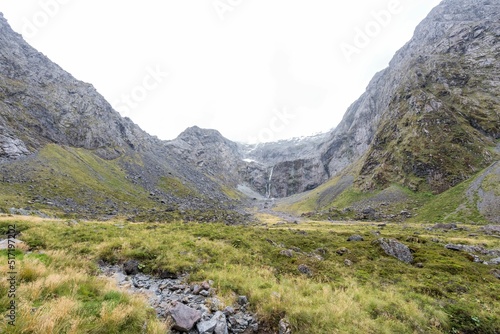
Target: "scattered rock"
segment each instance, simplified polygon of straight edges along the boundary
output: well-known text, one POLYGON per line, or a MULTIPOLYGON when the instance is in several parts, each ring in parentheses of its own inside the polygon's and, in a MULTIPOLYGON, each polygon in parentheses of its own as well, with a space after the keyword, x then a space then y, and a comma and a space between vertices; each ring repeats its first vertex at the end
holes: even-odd
POLYGON ((492 234, 500 235, 500 225, 487 225, 482 227, 481 226, 481 230, 485 233, 489 235, 494 235, 492 234))
POLYGON ((301 273, 309 276, 312 275, 312 271, 311 270, 308 266, 304 264, 300 264, 298 267, 298 269, 301 273))
POLYGON ((355 242, 360 241, 364 241, 364 238, 362 236, 358 235, 354 235, 350 236, 347 240, 348 242, 355 241, 355 242))
POLYGON ((200 285, 195 284, 192 288, 192 292, 194 295, 198 295, 200 293, 201 289, 202 289, 200 285))
POLYGON ((369 220, 377 218, 376 217, 376 210, 371 207, 367 207, 361 211, 361 219, 369 220))
POLYGON ((170 272, 170 271, 165 270, 161 270, 159 273, 159 278, 164 279, 176 279, 178 278, 178 274, 170 272))
POLYGON ((489 264, 494 265, 500 265, 500 257, 492 259, 489 261, 488 260, 489 264))
POLYGON ((246 306, 244 305, 248 304, 248 298, 245 296, 239 296, 237 300, 237 303, 242 306, 246 306))
POLYGON ((197 324, 196 326, 199 333, 200 334, 204 334, 211 333, 215 330, 217 323, 217 322, 214 316, 213 318, 207 321, 202 321, 198 323, 197 324))
POLYGON ((483 262, 480 258, 480 257, 474 254, 468 253, 467 256, 469 259, 470 260, 475 263, 479 263, 483 262))
POLYGON ((309 256, 313 259, 317 261, 323 261, 324 259, 321 255, 312 253, 307 256, 309 256))
POLYGON ((497 278, 500 279, 500 270, 496 269, 494 269, 490 272, 497 278))
POLYGON ((416 263, 415 266, 415 267, 419 268, 423 268, 424 267, 423 263, 419 262, 420 263, 416 263))
POLYGON ((293 257, 294 253, 294 251, 290 249, 286 249, 288 250, 284 250, 280 251, 280 255, 285 256, 290 258, 293 257))
POLYGON ((479 253, 484 255, 495 256, 500 256, 500 250, 496 249, 497 250, 489 250, 485 248, 482 246, 474 245, 452 244, 446 244, 444 248, 455 251, 462 251, 470 253, 479 253))
POLYGON ((451 223, 437 223, 431 228, 435 229, 439 229, 448 230, 455 229, 457 228, 457 224, 451 223))
POLYGON ((341 256, 345 254, 346 254, 350 253, 349 249, 348 249, 344 247, 341 247, 343 248, 338 248, 340 249, 336 250, 336 254, 340 255, 341 256))
POLYGON ((123 269, 126 275, 135 275, 139 273, 139 262, 135 260, 129 260, 123 264, 123 269))
POLYGON ((205 283, 204 281, 201 285, 201 287, 203 290, 207 290, 207 292, 210 288, 210 284, 209 283, 205 281, 205 283))
POLYGON ((198 322, 201 318, 201 312, 183 304, 177 302, 174 307, 170 310, 170 314, 175 323, 173 328, 180 331, 187 332, 193 328, 196 322, 198 322))
POLYGON ((347 259, 345 259, 344 262, 345 265, 350 267, 351 265, 352 267, 353 263, 351 260, 347 259))
POLYGON ((227 321, 225 314, 219 311, 220 312, 216 312, 213 318, 216 322, 216 326, 214 330, 214 334, 228 334, 228 330, 227 321))
POLYGON ((404 218, 411 218, 412 216, 413 215, 409 212, 404 210, 400 212, 400 216, 402 216, 404 218))
POLYGON ((314 250, 314 252, 319 254, 322 255, 326 255, 328 251, 326 250, 328 249, 322 248, 316 248, 318 249, 314 250))
POLYGON ((257 318, 246 310, 248 306, 248 298, 241 296, 237 299, 238 303, 235 307, 230 306, 226 307, 223 312, 218 311, 224 307, 212 287, 214 282, 210 281, 191 285, 186 283, 187 276, 181 276, 175 279, 164 279, 150 276, 140 273, 130 278, 124 274, 123 266, 108 266, 104 263, 99 263, 102 272, 114 278, 120 287, 124 288, 133 293, 139 292, 150 297, 149 302, 156 311, 159 318, 164 319, 168 317, 173 318, 176 326, 170 333, 179 334, 179 331, 193 334, 206 333, 214 334, 247 333, 257 332, 259 328, 257 318), (195 321, 199 314, 199 319, 195 321))
POLYGON ((292 332, 290 327, 291 327, 289 323, 286 319, 281 319, 279 323, 279 334, 291 334, 292 332))
POLYGON ((381 238, 373 242, 378 245, 383 249, 386 254, 394 257, 403 262, 408 263, 413 263, 413 256, 409 248, 405 245, 394 239, 381 238))

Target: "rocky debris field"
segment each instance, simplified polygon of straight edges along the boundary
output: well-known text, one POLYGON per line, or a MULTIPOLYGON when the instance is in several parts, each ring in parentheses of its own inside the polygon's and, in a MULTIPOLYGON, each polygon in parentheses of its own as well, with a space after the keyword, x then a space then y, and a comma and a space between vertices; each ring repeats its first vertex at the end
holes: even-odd
POLYGON ((186 333, 195 334, 204 334, 257 333, 259 329, 259 324, 256 316, 248 311, 249 303, 247 296, 238 296, 236 305, 230 306, 225 306, 221 299, 216 296, 216 292, 211 281, 195 284, 186 284, 187 276, 178 276, 174 274, 163 275, 165 278, 151 276, 139 273, 137 261, 128 261, 122 266, 107 266, 101 262, 100 267, 103 275, 114 278, 118 286, 132 293, 141 293, 148 296, 150 305, 155 309, 158 317, 172 322, 172 328, 170 334, 186 333))

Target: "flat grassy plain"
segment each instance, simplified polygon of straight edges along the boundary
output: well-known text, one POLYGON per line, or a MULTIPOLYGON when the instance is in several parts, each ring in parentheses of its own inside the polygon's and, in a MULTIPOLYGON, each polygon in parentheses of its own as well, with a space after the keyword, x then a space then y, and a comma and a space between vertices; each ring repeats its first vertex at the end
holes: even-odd
MULTIPOLYGON (((85 221, 74 222, 26 217, 0 217, 0 235, 6 234, 9 224, 15 224, 25 245, 16 251, 18 285, 16 299, 18 307, 15 327, 8 327, 6 320, 0 323, 0 332, 17 333, 166 333, 168 325, 158 320, 144 297, 121 291, 109 280, 99 276, 98 260, 118 265, 129 259, 137 259, 145 273, 155 274, 161 270, 189 273, 189 282, 213 280, 218 294, 227 305, 233 304, 237 295, 247 295, 252 309, 267 328, 276 329, 280 319, 286 318, 296 333, 500 333, 500 280, 491 272, 500 268, 473 262, 468 254, 444 248, 447 243, 480 245, 489 249, 500 249, 500 238, 483 232, 480 225, 461 225, 455 230, 430 229, 431 224, 409 223, 391 223, 379 227, 379 223, 306 221, 299 224, 279 223, 279 218, 261 214, 258 224, 251 226, 227 226, 223 224, 186 223, 179 221, 152 223, 134 223, 117 220, 109 222, 85 221), (405 264, 387 255, 372 242, 380 237, 397 239, 410 247, 413 252, 415 265, 405 264), (348 242, 347 238, 355 233, 361 235, 365 241, 348 242), (302 274, 298 265, 308 266, 310 274, 302 274), (286 257, 283 250, 291 250, 286 257)), ((10 300, 7 296, 8 282, 2 279, 0 283, 0 312, 6 315, 10 300)), ((7 272, 7 251, 0 251, 0 272, 7 272)), ((485 255, 477 254, 484 260, 490 260, 485 255)))

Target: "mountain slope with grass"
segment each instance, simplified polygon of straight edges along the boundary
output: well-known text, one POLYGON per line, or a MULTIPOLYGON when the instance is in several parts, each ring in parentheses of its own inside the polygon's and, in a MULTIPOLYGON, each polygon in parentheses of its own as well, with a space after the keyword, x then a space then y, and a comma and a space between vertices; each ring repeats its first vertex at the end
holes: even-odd
POLYGON ((308 193, 283 201, 281 208, 295 210, 300 207, 305 211, 322 211, 325 217, 376 217, 381 219, 394 218, 403 211, 418 212, 418 208, 444 192, 453 205, 448 215, 435 210, 435 219, 462 219, 496 222, 500 212, 499 204, 498 171, 500 128, 500 99, 499 95, 500 77, 500 47, 498 43, 500 35, 500 5, 497 1, 477 0, 473 1, 445 0, 416 28, 414 36, 394 57, 387 68, 376 75, 361 98, 350 107, 339 126, 332 132, 329 139, 324 143, 321 158, 332 178, 320 187, 308 193), (468 182, 476 185, 470 189, 462 182, 468 182), (336 212, 349 207, 353 212, 336 212), (378 209, 378 215, 368 211, 378 209))
POLYGON ((72 216, 101 217, 125 216, 131 219, 177 217, 225 220, 226 212, 235 208, 236 203, 221 182, 189 163, 166 143, 144 132, 128 118, 122 118, 91 85, 78 81, 25 42, 20 35, 11 30, 6 20, 0 15, 0 161, 1 179, 0 208, 5 211, 22 208, 25 212, 41 210, 51 214, 61 213, 72 216))

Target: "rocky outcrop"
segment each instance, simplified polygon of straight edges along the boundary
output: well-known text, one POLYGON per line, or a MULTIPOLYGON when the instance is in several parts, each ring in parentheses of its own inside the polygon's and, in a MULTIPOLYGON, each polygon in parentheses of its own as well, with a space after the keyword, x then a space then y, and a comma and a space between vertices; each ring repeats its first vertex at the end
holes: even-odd
POLYGON ((10 138, 6 146, 4 138, 1 145, 5 156, 13 158, 33 152, 48 143, 54 143, 93 150, 102 157, 109 159, 116 158, 128 149, 148 149, 159 141, 144 132, 129 119, 123 119, 95 89, 92 85, 80 82, 26 43, 19 34, 13 32, 4 18, 0 15, 0 123, 1 133, 10 133, 10 138))
POLYGON ((217 130, 203 129, 196 126, 187 129, 174 140, 168 142, 167 145, 174 152, 184 159, 187 163, 195 166, 207 175, 214 177, 231 186, 236 187, 239 182, 239 171, 243 163, 240 151, 237 144, 225 138, 217 130))

